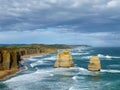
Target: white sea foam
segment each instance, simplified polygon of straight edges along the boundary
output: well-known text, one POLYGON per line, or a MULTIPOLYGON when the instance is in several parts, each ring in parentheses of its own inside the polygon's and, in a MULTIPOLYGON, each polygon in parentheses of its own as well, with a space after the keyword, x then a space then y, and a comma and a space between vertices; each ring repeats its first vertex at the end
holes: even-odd
POLYGON ((71 55, 85 55, 90 53, 71 53, 71 55))
POLYGON ((90 90, 88 89, 81 89, 81 87, 80 87, 73 86, 68 89, 70 90, 90 90))
POLYGON ((120 58, 119 56, 112 56, 108 55, 98 54, 97 56, 100 58, 112 59, 116 58, 120 58))
POLYGON ((30 58, 27 60, 32 61, 36 61, 38 59, 30 58))
POLYGON ((77 76, 73 76, 72 78, 73 80, 77 80, 77 76))
MULTIPOLYGON (((107 59, 107 60, 111 60, 111 59, 117 59, 117 58, 120 58, 120 57, 117 56, 103 55, 103 54, 99 54, 97 55, 100 59, 107 59)), ((92 55, 89 56, 83 56, 83 57, 81 57, 82 59, 90 59, 92 57, 92 55)), ((94 55, 93 56, 94 56, 94 55)))
POLYGON ((120 73, 120 70, 115 70, 109 69, 111 70, 103 70, 105 69, 101 70, 101 72, 112 73, 120 73))
POLYGON ((76 68, 78 71, 77 75, 85 75, 96 76, 100 74, 100 72, 93 72, 88 70, 88 69, 80 67, 76 67, 76 68))
POLYGON ((111 59, 112 57, 108 55, 97 54, 99 55, 96 55, 100 58, 104 58, 111 59))
POLYGON ((52 56, 50 57, 44 58, 41 60, 53 60, 53 62, 56 58, 56 56, 52 56))
POLYGON ((36 62, 30 64, 31 67, 36 67, 34 66, 40 65, 45 63, 45 61, 40 60, 36 62))
POLYGON ((30 65, 32 68, 38 64, 31 63, 33 64, 30 64, 30 65))
POLYGON ((76 80, 80 79, 81 80, 85 78, 81 76, 73 76, 72 79, 76 81, 76 80))
POLYGON ((3 82, 4 83, 8 86, 6 87, 8 87, 12 90, 21 90, 22 87, 22 90, 30 90, 28 89, 33 86, 30 86, 41 81, 42 80, 48 78, 46 77, 51 77, 55 75, 50 72, 51 70, 52 69, 47 70, 49 69, 45 70, 40 70, 38 69, 37 71, 29 74, 20 75, 12 78, 3 82))
POLYGON ((41 57, 47 56, 49 54, 44 54, 42 55, 36 56, 32 56, 29 58, 27 59, 30 61, 35 61, 39 59, 41 57))
POLYGON ((50 76, 54 76, 54 74, 49 74, 50 76))
POLYGON ((82 56, 81 59, 89 59, 93 56, 82 56))

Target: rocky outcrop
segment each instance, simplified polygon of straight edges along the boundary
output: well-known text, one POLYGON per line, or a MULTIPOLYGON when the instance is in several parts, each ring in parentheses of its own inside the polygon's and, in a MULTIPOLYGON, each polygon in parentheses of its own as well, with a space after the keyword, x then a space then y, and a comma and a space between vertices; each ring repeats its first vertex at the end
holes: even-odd
POLYGON ((100 60, 98 56, 92 56, 90 59, 88 67, 88 70, 93 71, 100 71, 101 67, 101 65, 100 60))
POLYGON ((1 49, 0 52, 0 70, 11 70, 9 69, 13 68, 17 69, 18 68, 17 57, 17 52, 15 50, 5 49, 1 49))
POLYGON ((27 56, 31 56, 43 54, 50 53, 55 53, 57 50, 57 48, 52 47, 48 45, 28 45, 24 46, 12 46, 4 47, 0 47, 0 79, 2 79, 7 76, 12 74, 22 69, 25 69, 23 62, 23 59, 20 58, 24 58, 25 55, 25 57, 27 56))
POLYGON ((13 68, 18 68, 18 63, 17 62, 22 58, 17 59, 17 52, 14 50, 13 49, 10 53, 10 62, 11 60, 10 65, 10 69, 13 68))
POLYGON ((3 47, 5 48, 0 48, 0 70, 4 70, 17 69, 19 68, 19 63, 21 60, 21 56, 25 56, 28 55, 29 56, 37 54, 38 55, 42 53, 53 53, 58 49, 54 48, 50 48, 46 46, 46 47, 41 46, 37 45, 33 46, 35 45, 29 46, 30 45, 23 47, 5 47, 7 48, 3 47))
POLYGON ((5 70, 9 70, 10 64, 10 54, 7 50, 3 50, 2 53, 3 60, 2 64, 2 68, 5 70))
POLYGON ((67 50, 63 50, 62 52, 58 53, 56 61, 54 65, 55 68, 64 67, 64 68, 69 67, 73 67, 74 66, 74 62, 72 60, 72 56, 71 56, 69 51, 67 50))

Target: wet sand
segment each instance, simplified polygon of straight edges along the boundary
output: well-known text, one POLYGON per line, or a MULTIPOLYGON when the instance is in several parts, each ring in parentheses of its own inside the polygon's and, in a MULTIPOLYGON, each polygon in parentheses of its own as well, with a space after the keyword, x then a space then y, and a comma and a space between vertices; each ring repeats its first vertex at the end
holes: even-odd
POLYGON ((6 70, 0 71, 0 81, 4 80, 12 76, 17 72, 20 70, 18 69, 9 69, 11 70, 6 70))

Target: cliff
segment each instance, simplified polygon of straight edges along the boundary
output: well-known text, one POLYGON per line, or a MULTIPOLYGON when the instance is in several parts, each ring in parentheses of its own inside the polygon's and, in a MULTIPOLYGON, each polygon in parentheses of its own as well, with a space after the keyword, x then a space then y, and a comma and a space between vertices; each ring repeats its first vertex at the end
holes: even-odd
MULTIPOLYGON (((74 48, 78 47, 78 45, 76 46, 72 45, 56 44, 52 45, 38 44, 23 44, 19 45, 16 44, 12 45, 4 45, 6 46, 2 45, 2 47, 0 44, 0 80, 7 76, 15 73, 20 70, 20 67, 23 66, 22 63, 22 58, 31 56, 36 55, 44 54, 49 53, 53 53, 57 52, 58 49, 67 49, 74 48)), ((67 50, 63 50, 62 52, 58 53, 56 63, 55 61, 54 67, 58 68, 59 67, 64 67, 64 68, 68 67, 72 67, 74 66, 74 62, 72 61, 72 57, 69 51, 67 50)), ((93 66, 91 66, 91 64, 88 66, 90 71, 91 69, 92 71, 93 66)))
POLYGON ((52 47, 52 48, 47 45, 26 45, 22 46, 14 46, 0 47, 0 79, 2 79, 7 76, 13 74, 17 72, 15 71, 19 71, 19 69, 21 65, 20 64, 22 63, 20 63, 22 59, 21 57, 27 56, 38 55, 45 53, 45 54, 48 53, 53 53, 57 51, 57 48, 52 47))

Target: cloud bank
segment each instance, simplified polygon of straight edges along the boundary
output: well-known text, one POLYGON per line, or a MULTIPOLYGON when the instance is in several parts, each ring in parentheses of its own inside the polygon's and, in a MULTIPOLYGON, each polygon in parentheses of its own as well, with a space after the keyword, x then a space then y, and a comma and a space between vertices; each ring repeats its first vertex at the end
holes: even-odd
MULTIPOLYGON (((73 44, 72 41, 75 41, 76 44, 87 44, 89 40, 89 45, 93 45, 94 42, 96 47, 97 46, 101 46, 104 42, 104 46, 115 46, 119 46, 120 45, 119 40, 120 40, 119 36, 120 30, 120 10, 119 12, 120 6, 120 1, 118 0, 0 0, 0 43, 7 43, 6 39, 5 41, 4 39, 8 37, 6 34, 11 32, 11 34, 14 34, 14 32, 21 34, 21 37, 23 32, 28 32, 31 33, 29 36, 27 36, 27 33, 25 34, 25 38, 26 37, 29 37, 27 41, 21 40, 17 37, 17 35, 10 36, 12 40, 13 36, 19 40, 15 39, 18 41, 22 43, 27 43, 27 42, 28 40, 32 42, 42 43, 40 42, 46 43, 48 42, 44 42, 43 42, 39 36, 38 41, 31 40, 29 39, 32 35, 31 36, 32 32, 37 32, 44 37, 46 37, 40 33, 43 32, 45 33, 49 31, 51 34, 48 35, 48 38, 44 39, 44 41, 46 40, 50 41, 48 43, 67 43, 73 44), (68 36, 62 38, 61 37, 63 33, 68 36), (53 37, 55 32, 57 34, 56 39, 53 37), (114 45, 110 42, 112 42, 116 43, 114 45), (53 38, 54 39, 49 39, 49 37, 53 38), (61 42, 64 40, 66 42, 61 42), (3 39, 3 35, 4 33, 4 37, 3 39)), ((19 43, 14 41, 13 41, 13 43, 19 43)), ((11 40, 8 41, 11 42, 11 40)))

